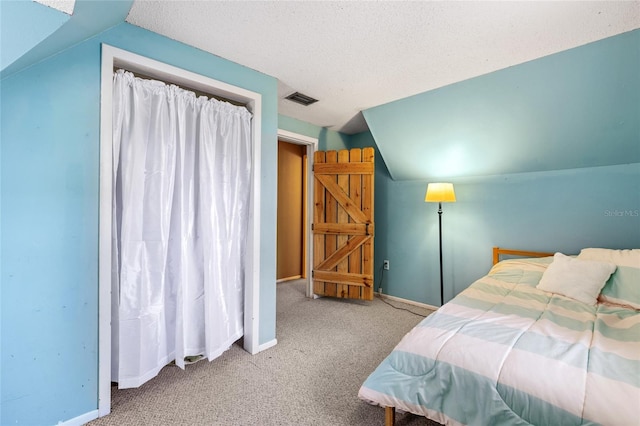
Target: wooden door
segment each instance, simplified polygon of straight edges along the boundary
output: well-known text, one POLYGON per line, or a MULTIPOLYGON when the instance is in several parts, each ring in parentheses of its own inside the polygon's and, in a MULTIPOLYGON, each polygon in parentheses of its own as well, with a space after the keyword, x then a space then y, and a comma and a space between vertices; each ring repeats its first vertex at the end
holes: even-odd
POLYGON ((307 171, 306 162, 306 146, 294 144, 278 140, 278 182, 277 205, 277 230, 276 277, 278 282, 306 277, 305 264, 306 228, 308 223, 306 219, 306 175, 307 171))
POLYGON ((313 232, 314 256, 313 281, 314 293, 318 295, 354 299, 373 300, 374 293, 373 289, 374 187, 374 148, 369 148, 334 151, 316 151, 314 157, 314 209, 313 232))

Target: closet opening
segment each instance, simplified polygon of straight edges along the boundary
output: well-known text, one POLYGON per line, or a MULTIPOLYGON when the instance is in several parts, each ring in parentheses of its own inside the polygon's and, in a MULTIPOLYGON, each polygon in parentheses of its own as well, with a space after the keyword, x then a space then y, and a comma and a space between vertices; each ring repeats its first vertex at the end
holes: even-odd
MULTIPOLYGON (((236 106, 240 106, 247 107, 246 102, 243 102, 221 96, 215 93, 211 93, 207 91, 199 90, 197 88, 191 87, 187 85, 166 80, 160 80, 161 81, 167 84, 172 84, 177 86, 183 89, 194 93, 198 97, 205 97, 209 99, 215 99, 219 101, 226 102, 236 106)), ((146 80, 159 80, 159 79, 146 74, 129 69, 125 67, 113 67, 113 73, 117 72, 120 68, 131 73, 136 77, 146 80)))
POLYGON ((271 342, 259 344, 260 214, 260 182, 262 102, 260 94, 222 82, 110 46, 102 44, 101 84, 100 166, 99 253, 99 330, 98 365, 99 369, 98 388, 99 393, 98 416, 109 415, 111 404, 111 333, 112 225, 114 179, 112 167, 113 159, 113 69, 125 69, 155 80, 167 82, 194 91, 245 106, 251 113, 251 168, 249 206, 249 216, 244 263, 243 346, 246 351, 254 354, 275 344, 271 342))

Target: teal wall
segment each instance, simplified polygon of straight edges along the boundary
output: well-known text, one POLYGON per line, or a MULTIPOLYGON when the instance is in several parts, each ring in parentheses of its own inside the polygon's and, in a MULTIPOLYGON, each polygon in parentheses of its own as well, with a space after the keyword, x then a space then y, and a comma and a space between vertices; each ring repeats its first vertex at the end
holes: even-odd
MULTIPOLYGON (((462 290, 491 267, 491 245, 573 253, 586 246, 640 248, 640 128, 638 30, 407 99, 412 111, 396 109, 404 100, 364 112, 373 131, 348 136, 277 114, 277 84, 276 79, 131 25, 121 24, 84 42, 86 28, 105 28, 124 17, 131 1, 106 3, 81 0, 76 7, 78 15, 33 49, 16 44, 16 61, 3 71, 0 83, 0 266, 1 424, 55 424, 97 409, 98 230, 100 47, 102 42, 263 94, 261 181, 261 243, 260 344, 275 339, 275 260, 277 128, 319 138, 319 150, 374 146, 376 150, 375 240, 376 288, 381 282, 385 293, 438 306, 439 300, 437 205, 423 203, 425 188, 435 169, 442 175, 452 175, 459 202, 443 205, 446 300, 462 290), (467 170, 439 168, 458 158, 474 159, 467 170), (420 156, 423 145, 456 149, 420 156), (381 274, 382 259, 391 260, 391 270, 381 274), (407 114, 408 121, 395 121, 407 114)), ((50 16, 42 19, 44 34, 60 23, 50 16)), ((7 35, 7 9, 2 1, 2 37, 7 35)))
POLYGON ((73 52, 58 56, 45 65, 32 67, 27 71, 2 81, 0 100, 2 104, 1 131, 2 166, 1 170, 2 226, 2 314, 2 378, 2 424, 51 424, 72 418, 97 408, 97 312, 98 144, 99 92, 98 55, 80 47, 75 55, 87 56, 71 67, 73 52))
POLYGON ((273 78, 131 25, 123 24, 1 80, 0 88, 1 122, 1 260, 2 346, 1 375, 2 403, 1 424, 54 424, 97 409, 98 361, 98 228, 100 73, 100 43, 105 43, 260 93, 263 97, 261 180, 262 203, 261 207, 260 326, 259 341, 264 344, 275 338, 275 257, 277 126, 277 81, 273 78))
POLYGON ((376 289, 382 279, 383 291, 391 295, 439 306, 439 264, 437 204, 423 202, 427 183, 443 179, 454 183, 458 202, 443 204, 443 235, 445 302, 487 272, 491 264, 491 247, 496 245, 511 248, 576 253, 583 247, 640 248, 640 34, 637 30, 367 110, 363 112, 371 131, 351 136, 352 145, 377 145, 389 170, 376 171, 376 289), (391 269, 380 275, 383 259, 390 259, 391 269))
MULTIPOLYGON (((443 203, 443 247, 445 302, 487 273, 491 265, 491 247, 496 246, 528 250, 574 253, 585 247, 640 248, 640 163, 627 165, 505 175, 473 179, 454 179, 457 203, 443 203)), ((376 173, 376 201, 375 206, 376 234, 375 245, 376 287, 381 281, 380 273, 383 259, 390 259, 391 269, 384 272, 383 291, 387 294, 436 306, 440 306, 439 285, 439 261, 437 204, 423 202, 428 181, 395 181, 378 169, 376 173)), ((371 136, 364 133, 353 137, 365 143, 371 136)))
POLYGON ((318 150, 332 150, 349 149, 350 136, 302 121, 283 115, 278 115, 278 128, 284 130, 310 137, 318 139, 318 150))
MULTIPOLYGON (((391 223, 387 222, 391 219, 387 212, 390 207, 390 196, 389 191, 392 180, 384 160, 370 131, 366 131, 361 133, 350 136, 349 145, 355 148, 373 147, 375 149, 374 206, 374 220, 375 226, 374 249, 374 288, 376 292, 381 286, 386 294, 390 294, 399 297, 399 294, 389 292, 389 287, 387 283, 389 271, 383 271, 383 261, 386 259, 391 260, 388 255, 388 248, 391 243, 389 231, 391 223)), ((396 269, 395 263, 392 270, 396 269)))
MULTIPOLYGON (((640 163, 622 165, 453 179, 458 201, 443 204, 443 237, 445 301, 450 299, 486 273, 491 266, 491 250, 493 246, 554 252, 577 253, 583 247, 640 248, 640 163)), ((436 306, 440 306, 439 285, 439 261, 437 204, 425 203, 424 198, 428 180, 400 181, 392 179, 371 132, 363 132, 355 135, 335 135, 332 146, 319 149, 337 149, 372 146, 376 149, 375 200, 375 219, 376 227, 374 265, 376 291, 381 286, 386 294, 436 306), (383 272, 382 264, 384 259, 390 260, 391 269, 383 272)), ((331 134, 324 129, 280 115, 278 127, 313 137, 331 134)))
POLYGON ((464 176, 469 177, 640 163, 640 33, 639 29, 488 74, 366 110, 364 116, 394 179, 401 180, 436 180, 464 176))

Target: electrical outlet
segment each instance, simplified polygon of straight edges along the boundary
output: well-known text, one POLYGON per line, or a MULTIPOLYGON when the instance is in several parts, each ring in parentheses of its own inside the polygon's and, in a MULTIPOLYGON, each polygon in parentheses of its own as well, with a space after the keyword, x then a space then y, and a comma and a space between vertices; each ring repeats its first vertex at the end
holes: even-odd
POLYGON ((389 270, 390 268, 390 264, 389 260, 384 260, 383 263, 383 267, 385 270, 389 270))

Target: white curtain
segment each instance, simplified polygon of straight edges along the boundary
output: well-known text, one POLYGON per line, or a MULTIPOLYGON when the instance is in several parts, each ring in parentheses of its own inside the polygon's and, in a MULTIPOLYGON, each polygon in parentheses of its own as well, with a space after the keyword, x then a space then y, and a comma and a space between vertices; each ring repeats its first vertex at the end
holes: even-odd
POLYGON ((113 108, 113 170, 114 182, 112 300, 112 380, 118 382, 120 388, 137 387, 157 375, 161 368, 173 360, 183 369, 185 356, 203 355, 212 361, 243 335, 244 253, 248 227, 251 180, 251 115, 245 108, 202 97, 173 85, 134 77, 131 73, 120 70, 114 74, 113 108))

